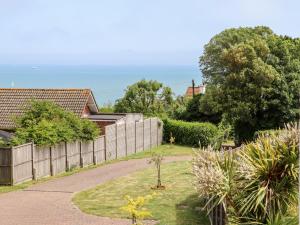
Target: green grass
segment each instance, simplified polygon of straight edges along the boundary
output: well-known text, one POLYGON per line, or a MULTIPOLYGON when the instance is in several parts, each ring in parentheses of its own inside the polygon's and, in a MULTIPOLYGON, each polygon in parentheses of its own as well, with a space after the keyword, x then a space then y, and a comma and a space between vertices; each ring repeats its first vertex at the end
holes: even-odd
POLYGON ((73 174, 99 167, 109 164, 114 163, 121 161, 133 159, 137 159, 151 157, 152 153, 154 152, 158 152, 163 153, 164 156, 174 156, 187 155, 191 155, 193 151, 192 148, 183 146, 173 145, 161 145, 161 146, 145 151, 126 157, 119 159, 114 160, 95 165, 91 165, 83 168, 76 168, 68 172, 65 172, 58 175, 52 177, 42 178, 36 181, 30 181, 20 184, 13 186, 0 186, 0 194, 3 193, 20 190, 27 188, 35 184, 44 182, 53 179, 60 178, 65 176, 69 176, 73 174))
POLYGON ((188 147, 179 145, 173 145, 165 144, 167 145, 162 145, 160 146, 147 151, 139 152, 141 153, 134 154, 123 159, 123 160, 134 159, 144 158, 151 157, 153 153, 153 152, 160 153, 165 156, 174 156, 191 155, 193 154, 193 150, 192 147, 188 147))
MULTIPOLYGON (((156 191, 157 195, 145 206, 152 214, 152 217, 147 219, 154 219, 160 221, 159 225, 208 225, 209 221, 205 213, 199 210, 202 205, 192 184, 193 176, 191 173, 191 162, 183 161, 185 162, 175 162, 162 165, 162 183, 166 186, 166 190, 160 191, 156 191)), ((155 186, 156 178, 156 169, 154 167, 141 171, 139 171, 124 177, 119 178, 89 190, 78 193, 74 196, 73 201, 83 212, 95 215, 116 218, 127 218, 127 215, 119 208, 127 204, 123 197, 128 194, 132 197, 143 196, 152 193, 151 187, 155 186)))

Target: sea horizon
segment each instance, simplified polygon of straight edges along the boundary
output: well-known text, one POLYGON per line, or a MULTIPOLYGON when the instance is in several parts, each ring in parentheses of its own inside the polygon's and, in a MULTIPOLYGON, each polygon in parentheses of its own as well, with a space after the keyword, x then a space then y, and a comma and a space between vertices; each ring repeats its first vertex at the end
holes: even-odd
POLYGON ((171 87, 175 95, 183 95, 187 87, 191 85, 192 79, 194 79, 197 85, 201 83, 202 77, 198 65, 86 65, 79 65, 35 64, 2 64, 0 67, 0 88, 87 88, 91 88, 99 105, 110 103, 114 103, 118 98, 122 97, 127 86, 132 84, 142 79, 151 80, 156 80, 167 86, 171 87))

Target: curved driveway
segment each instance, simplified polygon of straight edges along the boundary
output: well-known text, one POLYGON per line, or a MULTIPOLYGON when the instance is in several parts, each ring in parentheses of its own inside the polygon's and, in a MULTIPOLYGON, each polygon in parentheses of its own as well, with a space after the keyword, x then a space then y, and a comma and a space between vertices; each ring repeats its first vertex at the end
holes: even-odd
MULTIPOLYGON (((12 192, 0 195, 0 224, 3 225, 127 225, 131 224, 129 220, 105 218, 89 215, 83 213, 72 204, 71 199, 75 193, 87 189, 116 178, 150 166, 147 162, 147 159, 137 159, 135 160, 123 161, 112 164, 110 164, 86 171, 81 172, 70 176, 54 179, 50 181, 32 186, 21 191, 12 192)), ((189 160, 192 158, 188 156, 180 156, 176 157, 166 157, 165 162, 189 160)), ((149 224, 154 224, 154 221, 149 221, 149 224)))

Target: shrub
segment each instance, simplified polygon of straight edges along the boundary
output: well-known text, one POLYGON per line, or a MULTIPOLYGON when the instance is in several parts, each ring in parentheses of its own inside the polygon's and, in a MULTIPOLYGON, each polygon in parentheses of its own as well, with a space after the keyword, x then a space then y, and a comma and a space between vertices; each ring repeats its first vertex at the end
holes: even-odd
POLYGON ((141 224, 140 221, 141 220, 142 220, 146 217, 150 217, 151 215, 150 211, 149 211, 144 207, 146 203, 152 199, 155 194, 154 192, 152 195, 140 196, 136 198, 133 198, 128 195, 125 196, 125 201, 126 199, 127 203, 125 206, 121 207, 121 210, 125 211, 130 217, 132 221, 132 225, 136 225, 141 224))
POLYGON ((242 147, 240 151, 225 153, 213 151, 211 146, 198 151, 193 166, 196 180, 195 184, 200 196, 209 200, 206 207, 209 212, 214 206, 221 204, 225 207, 225 211, 230 224, 265 224, 269 225, 282 224, 293 224, 289 217, 291 216, 290 211, 291 206, 296 206, 298 202, 299 162, 299 135, 300 129, 296 126, 287 126, 286 129, 282 130, 276 134, 265 136, 261 136, 254 142, 249 143, 242 147))
POLYGON ((99 134, 99 128, 92 122, 86 119, 82 119, 75 115, 74 113, 63 110, 60 106, 48 101, 40 101, 32 100, 25 109, 25 113, 20 117, 15 119, 17 127, 12 143, 14 145, 23 144, 27 142, 33 142, 38 145, 47 145, 51 146, 60 142, 65 142, 79 140, 86 141, 95 139, 99 134))
POLYGON ((218 128, 213 124, 209 123, 187 122, 176 120, 165 119, 164 122, 164 139, 167 143, 169 141, 170 135, 175 138, 176 142, 176 143, 184 145, 195 146, 199 146, 199 144, 202 146, 206 146, 211 143, 211 142, 215 137, 218 133, 218 128))
POLYGON ((10 146, 10 143, 2 138, 1 136, 0 139, 0 148, 5 148, 10 146))

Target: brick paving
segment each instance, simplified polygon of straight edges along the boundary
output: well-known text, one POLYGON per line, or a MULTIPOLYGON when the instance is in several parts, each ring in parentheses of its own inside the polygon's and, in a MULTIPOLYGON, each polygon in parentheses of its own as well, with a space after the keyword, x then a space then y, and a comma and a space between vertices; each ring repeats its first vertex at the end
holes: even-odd
MULTIPOLYGON (((151 166, 147 163, 147 159, 136 159, 107 165, 97 168, 75 174, 70 176, 54 179, 47 182, 35 185, 21 191, 17 191, 3 194, 0 195, 0 224, 3 225, 130 225, 130 220, 99 217, 85 214, 81 212, 78 208, 73 205, 71 200, 74 194, 83 190, 88 189, 111 180, 151 166)), ((189 160, 192 158, 188 156, 182 156, 178 157, 167 157, 165 162, 189 160)), ((155 221, 148 221, 147 224, 155 224, 155 221)))

